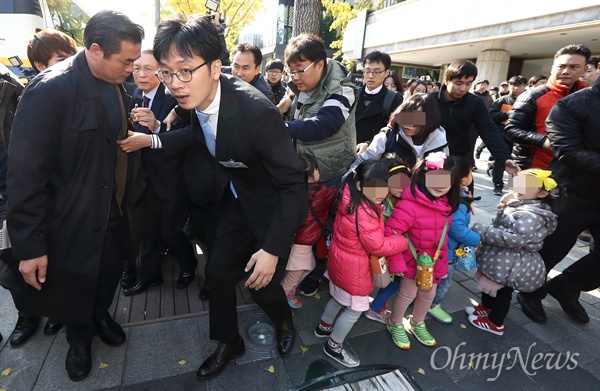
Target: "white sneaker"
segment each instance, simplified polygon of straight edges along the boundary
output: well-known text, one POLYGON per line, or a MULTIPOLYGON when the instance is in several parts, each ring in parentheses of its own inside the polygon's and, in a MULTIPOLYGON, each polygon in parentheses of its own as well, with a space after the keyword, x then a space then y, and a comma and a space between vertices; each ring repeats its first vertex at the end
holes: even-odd
POLYGON ((340 351, 336 352, 331 349, 328 344, 325 344, 323 348, 325 354, 342 365, 348 367, 355 367, 360 365, 360 361, 356 355, 350 351, 342 347, 340 351))

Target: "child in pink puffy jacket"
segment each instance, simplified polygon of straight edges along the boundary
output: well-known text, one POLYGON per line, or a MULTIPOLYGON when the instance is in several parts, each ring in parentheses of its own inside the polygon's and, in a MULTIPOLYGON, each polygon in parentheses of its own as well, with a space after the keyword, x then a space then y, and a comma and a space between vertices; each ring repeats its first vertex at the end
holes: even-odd
POLYGON ((360 362, 354 353, 343 346, 344 340, 362 313, 369 308, 369 294, 374 289, 368 256, 385 257, 403 252, 407 247, 406 239, 399 235, 384 238, 384 222, 381 205, 388 192, 388 168, 383 162, 368 160, 361 164, 346 177, 337 206, 337 212, 334 225, 334 231, 329 250, 327 277, 330 281, 330 291, 331 297, 314 332, 317 337, 329 339, 324 348, 325 354, 346 367, 358 366, 360 362), (344 311, 335 319, 342 307, 344 311))
POLYGON ((458 159, 465 159, 461 157, 447 157, 441 151, 429 155, 415 166, 410 189, 405 190, 391 217, 387 221, 385 231, 387 235, 407 235, 415 250, 418 257, 425 253, 435 260, 433 267, 433 287, 429 290, 419 289, 416 282, 417 268, 415 256, 411 250, 389 257, 390 273, 403 276, 399 291, 393 303, 391 318, 388 322, 388 329, 392 335, 394 343, 402 349, 409 349, 410 342, 403 326, 403 317, 409 305, 415 300, 413 314, 408 318, 409 330, 419 342, 427 346, 434 346, 436 341, 427 330, 424 320, 434 298, 437 285, 448 272, 448 258, 447 233, 454 213, 459 206, 461 182, 462 178, 459 172, 458 159), (436 256, 439 247, 437 260, 436 256))

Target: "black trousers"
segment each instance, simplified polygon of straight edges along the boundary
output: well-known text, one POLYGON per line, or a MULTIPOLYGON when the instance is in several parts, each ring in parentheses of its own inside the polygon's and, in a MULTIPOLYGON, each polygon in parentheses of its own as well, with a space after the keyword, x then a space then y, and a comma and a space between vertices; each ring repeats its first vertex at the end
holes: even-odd
MULTIPOLYGON (((504 185, 503 178, 505 166, 500 164, 498 164, 495 160, 493 163, 492 176, 492 180, 495 186, 496 185, 500 185, 502 188, 504 185)), ((512 152, 513 143, 505 138, 504 137, 504 141, 510 153, 511 150, 512 152)))
MULTIPOLYGON (((239 334, 236 304, 236 285, 241 278, 246 278, 253 272, 245 273, 244 269, 249 259, 248 255, 259 250, 264 238, 258 237, 251 231, 248 220, 239 203, 227 190, 220 206, 220 221, 216 232, 214 247, 210 254, 210 260, 208 266, 208 279, 210 286, 209 316, 210 338, 228 344, 236 344, 239 340, 239 334)), ((291 316, 291 310, 288 305, 285 293, 280 283, 284 275, 287 259, 279 258, 275 273, 270 283, 265 287, 259 290, 250 289, 253 300, 264 310, 276 327, 280 325, 286 317, 291 316)))
MULTIPOLYGON (((557 230, 545 239, 543 247, 539 252, 543 259, 548 272, 566 256, 577 241, 577 237, 585 228, 589 229, 595 242, 600 239, 600 209, 582 206, 572 201, 568 201, 564 211, 559 215, 557 230)), ((577 297, 581 291, 589 291, 600 287, 600 255, 595 246, 590 246, 590 252, 563 271, 562 275, 557 277, 563 283, 563 287, 568 290, 567 294, 577 297)), ((547 286, 543 287, 531 293, 520 293, 526 295, 531 295, 541 300, 547 295, 547 286)))
MULTIPOLYGON (((112 204, 103 246, 98 278, 98 281, 93 314, 94 320, 99 319, 107 315, 107 312, 111 305, 118 285, 123 266, 125 249, 123 240, 124 224, 124 220, 120 215, 114 199, 112 204)), ((82 324, 66 324, 66 333, 67 341, 72 345, 90 344, 95 333, 94 323, 86 323, 82 324)))
POLYGON ((490 322, 497 326, 501 326, 504 322, 509 311, 512 297, 514 289, 506 286, 498 290, 496 297, 493 297, 485 293, 482 293, 482 305, 491 310, 488 318, 490 322))
POLYGON ((141 245, 140 274, 142 283, 148 283, 162 279, 160 261, 160 255, 164 242, 168 247, 178 264, 180 272, 194 272, 197 265, 197 261, 194 255, 192 246, 184 233, 183 228, 188 217, 190 201, 188 195, 183 192, 173 199, 165 200, 160 199, 150 181, 148 181, 146 190, 142 197, 140 206, 144 213, 145 227, 141 245))

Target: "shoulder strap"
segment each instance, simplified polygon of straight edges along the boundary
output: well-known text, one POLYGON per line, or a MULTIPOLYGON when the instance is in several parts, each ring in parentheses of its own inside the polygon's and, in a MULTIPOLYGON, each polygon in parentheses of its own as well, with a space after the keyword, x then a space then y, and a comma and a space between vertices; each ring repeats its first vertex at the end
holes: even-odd
MULTIPOLYGON (((433 258, 434 263, 439 257, 444 240, 447 232, 448 224, 448 217, 446 217, 446 220, 438 246, 435 254, 433 258)), ((408 242, 409 247, 413 256, 416 261, 417 259, 417 254, 413 244, 412 243, 408 235, 408 233, 405 233, 405 236, 408 242)))
POLYGON ((324 237, 327 236, 327 232, 325 227, 321 221, 314 207, 310 201, 309 199, 308 206, 309 208, 311 213, 314 217, 314 218, 318 225, 324 237))
POLYGON ((395 130, 390 128, 385 128, 389 129, 386 135, 385 153, 390 152, 391 152, 396 141, 397 134, 395 130))
POLYGON ((393 91, 388 89, 386 93, 386 95, 384 99, 383 104, 384 113, 388 115, 391 113, 391 107, 393 102, 396 95, 396 92, 393 91))

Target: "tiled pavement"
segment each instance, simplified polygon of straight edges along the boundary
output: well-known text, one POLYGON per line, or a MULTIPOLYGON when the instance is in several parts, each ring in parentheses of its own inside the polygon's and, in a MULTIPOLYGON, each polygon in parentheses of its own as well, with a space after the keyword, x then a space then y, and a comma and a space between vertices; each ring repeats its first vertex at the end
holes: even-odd
MULTIPOLYGON (((396 348, 384 326, 361 317, 345 343, 357 353, 363 364, 380 363, 396 364, 408 368, 418 384, 425 390, 576 390, 600 390, 600 292, 583 293, 581 298, 591 318, 590 324, 578 325, 566 316, 552 297, 543 301, 549 317, 547 325, 536 325, 523 315, 515 301, 508 316, 505 336, 499 337, 476 329, 468 324, 463 309, 480 296, 470 275, 457 271, 444 306, 456 320, 447 326, 428 320, 428 327, 439 343, 435 348, 424 347, 413 339, 411 349, 406 351, 396 348)), ((312 334, 329 296, 325 290, 317 297, 303 299, 304 307, 295 312, 295 322, 299 337, 292 354, 282 358, 277 357, 241 364, 251 360, 249 355, 228 366, 224 373, 212 381, 200 382, 195 379, 195 371, 215 345, 208 337, 208 316, 202 315, 126 327, 128 342, 120 348, 111 348, 96 339, 93 345, 93 369, 89 378, 77 383, 70 382, 63 367, 67 347, 64 330, 54 337, 45 337, 40 330, 28 343, 19 348, 12 348, 5 342, 17 319, 14 307, 6 291, 0 289, 0 331, 5 338, 0 344, 0 372, 8 368, 13 370, 8 376, 0 375, 0 390, 12 391, 31 390, 128 390, 285 390, 303 383, 308 365, 314 360, 326 358, 321 349, 323 342, 312 334)), ((481 173, 485 162, 479 161, 480 170, 475 174, 476 192, 484 197, 477 205, 474 221, 489 222, 494 214, 498 197, 492 195, 490 181, 481 173)), ((586 245, 579 241, 568 257, 552 274, 557 273, 588 250, 586 245)), ((240 322, 261 312, 254 306, 239 312, 240 322)))

